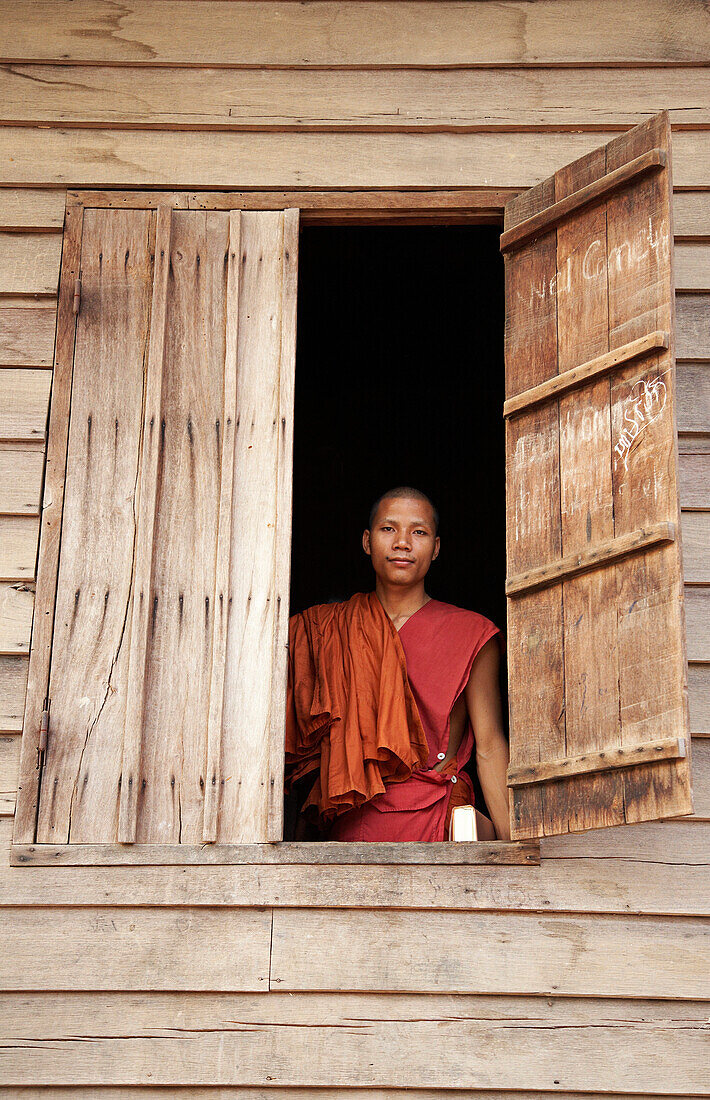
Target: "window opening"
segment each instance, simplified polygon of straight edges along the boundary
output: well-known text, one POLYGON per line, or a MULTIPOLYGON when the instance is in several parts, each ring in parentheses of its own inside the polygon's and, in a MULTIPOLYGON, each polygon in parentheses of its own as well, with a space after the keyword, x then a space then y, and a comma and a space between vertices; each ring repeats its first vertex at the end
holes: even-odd
MULTIPOLYGON (((440 511, 442 550, 427 576, 427 592, 435 598, 480 612, 505 631, 505 477, 503 404, 504 396, 504 281, 497 226, 305 226, 300 234, 295 408, 291 614, 315 603, 347 599, 353 592, 373 590, 375 574, 359 543, 372 501, 386 488, 403 483, 419 487, 432 498, 440 511)), ((298 799, 287 800, 285 839, 291 839, 298 799)), ((468 765, 479 810, 488 811, 475 775, 475 754, 468 765)), ((504 712, 507 720, 507 676, 503 664, 500 673, 504 712)))

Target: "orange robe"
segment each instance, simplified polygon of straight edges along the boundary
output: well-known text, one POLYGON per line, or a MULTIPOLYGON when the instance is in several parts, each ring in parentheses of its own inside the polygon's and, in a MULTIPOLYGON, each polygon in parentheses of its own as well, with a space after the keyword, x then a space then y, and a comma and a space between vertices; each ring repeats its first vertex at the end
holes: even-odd
POLYGON ((315 806, 323 827, 344 811, 360 806, 425 766, 430 752, 407 674, 405 656, 396 630, 375 593, 357 593, 345 602, 316 605, 292 617, 289 624, 289 666, 286 729, 286 785, 312 771, 318 773, 304 808, 315 806))

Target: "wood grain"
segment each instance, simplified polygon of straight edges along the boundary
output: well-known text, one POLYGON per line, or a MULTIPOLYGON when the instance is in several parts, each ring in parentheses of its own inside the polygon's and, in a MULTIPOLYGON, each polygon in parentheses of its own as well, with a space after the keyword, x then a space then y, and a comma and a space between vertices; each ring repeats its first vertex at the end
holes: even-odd
POLYGON ((37 518, 30 516, 1 516, 0 521, 0 580, 13 582, 34 579, 39 525, 37 518))
POLYGON ((7 441, 35 442, 44 443, 51 382, 51 372, 44 370, 4 368, 0 370, 0 439, 7 441))
POLYGON ((560 995, 673 997, 681 1000, 704 996, 708 988, 702 966, 710 964, 707 923, 701 920, 571 916, 558 919, 550 915, 479 913, 475 922, 462 922, 456 914, 440 912, 421 913, 303 909, 274 911, 271 984, 282 991, 361 991, 533 992, 560 995), (444 949, 453 936, 457 944, 456 952, 444 949), (511 944, 525 944, 526 951, 511 950, 511 944), (649 953, 655 965, 648 966, 649 953))
POLYGON ((44 450, 42 446, 18 444, 0 444, 0 514, 37 515, 40 509, 40 491, 45 462, 44 450))
MULTIPOLYGON (((62 231, 65 206, 65 189, 48 190, 40 187, 36 189, 5 189, 0 192, 0 230, 62 231)), ((2 81, 5 70, 0 70, 0 82, 2 81)))
POLYGON ((513 0, 500 10, 477 6, 473 19, 469 4, 445 1, 432 8, 415 2, 373 2, 366 7, 329 0, 301 10, 288 3, 257 0, 234 5, 205 0, 198 8, 173 0, 132 0, 117 11, 101 0, 84 0, 80 3, 20 0, 6 13, 3 61, 76 61, 186 64, 259 65, 273 66, 406 65, 434 66, 512 64, 520 67, 550 63, 620 63, 705 64, 710 43, 710 33, 702 4, 692 1, 680 8, 675 0, 647 0, 641 21, 637 4, 622 9, 612 0, 577 0, 560 5, 553 0, 539 0, 532 9, 520 0, 513 0))
POLYGON ((32 234, 0 232, 0 286, 5 294, 46 295, 56 296, 59 277, 62 240, 61 233, 32 234))
MULTIPOLYGON (((319 862, 317 849, 309 863, 266 862, 128 866, 120 860, 113 865, 9 866, 11 820, 0 821, 0 884, 4 906, 42 905, 50 895, 55 906, 253 906, 346 908, 431 909, 465 911, 492 910, 706 916, 709 821, 695 818, 602 830, 543 840, 543 859, 539 867, 406 863, 389 856, 390 862, 353 865, 319 862)), ((706 751, 696 752, 698 802, 710 804, 710 759, 706 751)))
MULTIPOLYGON (((0 732, 21 732, 28 671, 28 662, 26 657, 18 656, 0 657, 0 732)), ((15 790, 18 785, 15 781, 15 790)))
MULTIPOLYGON (((0 97, 3 123, 50 123, 56 125, 249 130, 522 130, 532 128, 571 130, 620 128, 640 123, 656 110, 669 109, 675 128, 707 127, 710 123, 710 98, 703 68, 536 68, 380 69, 341 70, 147 66, 56 64, 0 66, 0 97)), ((44 212, 33 192, 21 192, 6 216, 14 214, 18 224, 53 224, 58 214, 56 203, 44 212)))
POLYGON ((0 910, 0 932, 5 948, 0 965, 0 989, 15 989, 115 989, 206 989, 256 990, 268 988, 271 918, 268 910, 242 910, 235 912, 183 907, 178 909, 116 908, 57 910, 53 915, 54 932, 50 946, 38 956, 36 946, 45 918, 41 908, 0 910), (221 941, 223 950, 214 950, 221 941))
POLYGON ((710 360, 710 331, 708 331, 707 318, 710 307, 710 295, 696 294, 681 294, 676 296, 677 333, 677 355, 679 360, 710 360))
MULTIPOLYGON (((487 186, 518 189, 535 185, 567 162, 596 148, 609 133, 518 133, 359 134, 194 132, 190 137, 190 157, 185 157, 185 136, 178 131, 82 130, 79 138, 72 128, 7 127, 0 128, 0 186, 142 187, 167 188, 171 190, 263 188, 418 188, 487 186)), ((703 188, 710 173, 710 131, 692 131, 674 135, 675 187, 703 188)))
POLYGON ((3 1079, 24 1084, 12 1097, 57 1098, 56 1082, 72 1087, 72 1095, 113 1100, 169 1094, 177 1100, 294 1100, 305 1095, 323 1100, 440 1100, 442 1092, 450 1100, 589 1100, 592 1095, 621 1100, 639 1087, 648 1098, 660 1092, 688 1099, 703 1094, 706 1006, 700 1000, 676 1003, 653 1000, 456 995, 356 994, 92 993, 8 993, 3 999, 3 1079), (599 1041, 609 1056, 597 1067, 599 1041), (43 1091, 31 1089, 31 1082, 49 1083, 43 1091), (522 1079, 531 1087, 520 1091, 522 1079))
MULTIPOLYGON (((48 509, 44 509, 38 575, 38 605, 45 613, 39 621, 48 625, 46 639, 33 638, 33 654, 37 662, 37 698, 29 687, 26 721, 33 736, 38 722, 31 715, 47 693, 51 698, 51 724, 37 819, 37 836, 46 839, 81 837, 93 828, 96 839, 114 840, 128 653, 125 638, 135 527, 133 501, 136 480, 143 369, 150 299, 151 261, 148 213, 86 211, 81 246, 82 307, 77 319, 76 342, 68 338, 56 369, 49 435, 50 449, 56 439, 55 471, 49 499, 63 507, 60 545, 58 527, 49 538, 46 529, 48 509), (40 590, 40 581, 51 570, 56 589, 54 623, 47 612, 55 602, 53 589, 40 590), (39 665, 43 656, 47 665, 41 678, 39 665), (103 365, 100 374, 94 368, 98 358, 103 365), (71 420, 69 416, 69 384, 71 388, 71 420)), ((20 798, 23 828, 34 834, 34 811, 20 798)), ((70 319, 73 278, 63 278, 60 290, 70 319)), ((33 775, 36 763, 26 726, 27 741, 26 774, 33 775)))
POLYGON ((0 306, 0 366, 11 366, 52 367, 56 320, 56 309, 49 307, 12 308, 0 306))

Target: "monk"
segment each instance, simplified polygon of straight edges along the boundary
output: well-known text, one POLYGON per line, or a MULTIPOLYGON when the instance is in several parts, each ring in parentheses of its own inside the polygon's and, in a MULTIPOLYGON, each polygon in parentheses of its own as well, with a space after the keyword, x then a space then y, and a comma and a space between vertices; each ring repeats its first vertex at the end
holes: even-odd
POLYGON ((290 618, 289 673, 286 733, 286 786, 305 781, 310 788, 296 830, 297 839, 307 836, 308 820, 315 821, 327 839, 342 841, 440 841, 446 838, 453 806, 474 803, 474 790, 464 767, 475 751, 475 764, 490 818, 475 809, 480 840, 510 840, 506 771, 509 760, 498 681, 501 635, 499 628, 483 615, 429 597, 424 580, 440 549, 437 511, 428 496, 416 489, 402 485, 386 492, 374 503, 361 543, 375 570, 375 592, 356 594, 345 602, 318 605, 290 618))

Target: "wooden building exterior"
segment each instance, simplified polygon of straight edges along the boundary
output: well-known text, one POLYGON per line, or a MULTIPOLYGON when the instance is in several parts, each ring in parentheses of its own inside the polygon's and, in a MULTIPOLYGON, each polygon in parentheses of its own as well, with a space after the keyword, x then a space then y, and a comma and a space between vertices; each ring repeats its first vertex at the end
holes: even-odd
POLYGON ((710 578, 710 14, 702 0, 507 0, 502 4, 424 0, 131 0, 20 1, 2 4, 0 211, 0 714, 0 1097, 369 1098, 469 1100, 709 1095, 710 578), (508 543, 509 638, 526 638, 525 654, 508 652, 517 727, 540 728, 558 703, 552 676, 559 580, 540 571, 555 559, 589 630, 556 671, 571 684, 573 661, 588 662, 599 696, 586 725, 570 726, 575 700, 568 697, 566 741, 513 750, 517 841, 511 845, 385 847, 330 854, 323 845, 279 845, 285 617, 276 606, 288 583, 290 414, 299 222, 502 221, 505 204, 509 503, 569 478, 595 504, 581 527, 571 511, 555 539, 541 523, 508 543), (641 355, 657 363, 672 418, 648 414, 648 485, 660 469, 662 492, 633 493, 558 421, 575 422, 580 378, 555 378, 586 364, 585 392, 612 424, 607 447, 622 463, 635 440, 615 418, 614 387, 641 355), (171 739, 178 725, 170 637, 157 609, 125 596, 180 576, 188 594, 199 562, 213 561, 204 621, 180 592, 179 617, 191 639, 209 635, 210 661, 192 651, 202 737, 195 757, 171 739), (200 466, 190 557, 176 528, 183 506, 166 485, 158 436, 169 402, 187 421, 197 463, 217 422, 217 461, 200 466), (609 706, 631 715, 621 755, 653 740, 659 761, 560 780, 552 764, 566 755, 588 771, 609 706), (125 599, 105 606, 113 635, 73 637, 85 597, 108 579, 125 599), (602 273, 605 298, 555 293, 583 254, 591 282, 602 273), (187 345, 216 366, 210 387, 179 358, 187 345), (573 196, 552 238, 534 221, 573 196), (79 704, 93 717, 53 743, 79 704), (224 713, 242 717, 243 741, 226 738, 224 713), (610 652, 620 664, 616 693, 605 697, 610 652), (542 446, 532 456, 520 442, 523 421, 542 446), (173 757, 182 754, 178 786, 198 794, 176 801, 173 757), (622 677, 635 660, 643 663, 646 687, 622 677), (235 602, 229 627, 217 612, 225 593, 235 602), (41 742, 41 712, 49 710, 49 749, 41 742), (214 337, 195 317, 224 319, 214 337), (529 371, 552 353, 553 375, 529 371), (624 621, 622 602, 649 615, 624 621), (113 537, 92 538, 91 516, 113 537), (607 243, 590 255, 589 232, 607 243))

